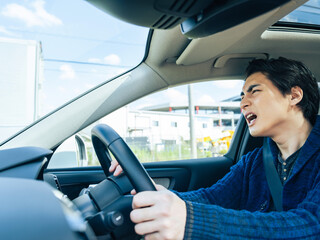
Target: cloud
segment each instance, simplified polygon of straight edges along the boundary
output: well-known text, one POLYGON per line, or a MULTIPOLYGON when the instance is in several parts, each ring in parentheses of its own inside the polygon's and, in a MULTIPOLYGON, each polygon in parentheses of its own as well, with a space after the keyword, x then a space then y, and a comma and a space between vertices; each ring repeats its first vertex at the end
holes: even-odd
POLYGON ((75 78, 75 72, 73 68, 69 65, 68 64, 64 64, 60 66, 60 69, 61 73, 59 77, 62 79, 71 79, 75 78))
POLYGON ((240 88, 243 86, 244 81, 242 80, 223 80, 221 81, 213 81, 212 83, 213 85, 218 87, 221 88, 229 89, 240 88))
POLYGON ((1 26, 0 27, 0 33, 2 33, 9 36, 15 36, 17 35, 7 30, 5 27, 1 26))
POLYGON ((196 99, 196 104, 199 105, 205 106, 206 105, 211 105, 215 103, 216 102, 211 96, 207 95, 206 95, 201 96, 197 101, 196 99))
POLYGON ((114 54, 111 54, 107 56, 102 59, 96 58, 90 58, 88 61, 92 63, 108 64, 111 65, 119 65, 121 63, 121 59, 118 55, 114 54))
POLYGON ((168 103, 169 102, 175 105, 184 105, 188 104, 188 96, 177 90, 173 89, 168 89, 165 93, 165 98, 163 99, 168 99, 168 103))
POLYGON ((298 22, 298 19, 295 17, 288 15, 283 18, 279 20, 281 21, 294 22, 298 22))
POLYGON ((121 61, 120 57, 119 56, 115 54, 110 54, 112 55, 109 55, 104 58, 104 62, 107 64, 115 65, 119 65, 121 61))
POLYGON ((67 89, 61 86, 59 86, 58 89, 60 93, 66 93, 67 91, 67 89))
POLYGON ((42 0, 37 0, 31 3, 31 8, 29 9, 24 6, 15 3, 9 4, 7 4, 4 8, 1 13, 4 16, 21 20, 22 21, 29 27, 38 26, 44 27, 48 26, 61 25, 62 21, 60 19, 53 15, 47 12, 44 8, 45 2, 42 0))

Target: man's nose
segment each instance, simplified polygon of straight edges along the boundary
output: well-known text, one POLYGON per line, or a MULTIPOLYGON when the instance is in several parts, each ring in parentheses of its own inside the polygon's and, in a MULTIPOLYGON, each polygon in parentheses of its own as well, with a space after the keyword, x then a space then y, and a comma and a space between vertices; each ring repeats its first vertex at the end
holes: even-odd
POLYGON ((249 106, 249 102, 246 96, 243 96, 241 101, 240 104, 240 108, 243 110, 247 107, 249 106))

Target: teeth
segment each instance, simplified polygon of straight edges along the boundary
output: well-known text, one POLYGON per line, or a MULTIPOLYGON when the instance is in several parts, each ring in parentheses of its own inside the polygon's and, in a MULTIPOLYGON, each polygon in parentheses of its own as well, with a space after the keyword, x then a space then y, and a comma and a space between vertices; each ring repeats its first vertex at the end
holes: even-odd
POLYGON ((250 113, 246 116, 246 118, 249 124, 251 124, 255 119, 256 118, 251 118, 255 116, 254 114, 250 113))

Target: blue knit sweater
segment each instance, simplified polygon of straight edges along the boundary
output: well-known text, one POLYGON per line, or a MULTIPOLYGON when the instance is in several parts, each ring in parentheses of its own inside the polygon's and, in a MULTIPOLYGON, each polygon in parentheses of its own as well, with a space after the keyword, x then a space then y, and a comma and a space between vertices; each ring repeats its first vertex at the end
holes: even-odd
MULTIPOLYGON (((184 239, 320 239, 320 117, 318 116, 317 121, 305 143, 302 148, 294 166, 292 173, 283 186, 283 212, 267 212, 271 201, 271 196, 265 176, 262 158, 262 148, 256 149, 244 156, 237 164, 232 167, 230 171, 225 177, 209 188, 183 193, 176 193, 186 202, 187 212, 187 218, 184 239)), ((275 162, 279 150, 271 139, 268 139, 275 162)))

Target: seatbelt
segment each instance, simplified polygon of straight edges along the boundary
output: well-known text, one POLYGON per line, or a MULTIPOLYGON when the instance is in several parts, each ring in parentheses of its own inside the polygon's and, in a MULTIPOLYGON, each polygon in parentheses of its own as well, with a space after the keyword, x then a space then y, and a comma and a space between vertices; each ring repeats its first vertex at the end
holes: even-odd
POLYGON ((267 141, 267 140, 266 136, 264 139, 263 148, 263 160, 265 172, 269 188, 275 207, 277 211, 283 211, 282 202, 282 198, 283 186, 280 180, 280 178, 274 164, 273 158, 270 147, 267 141))

